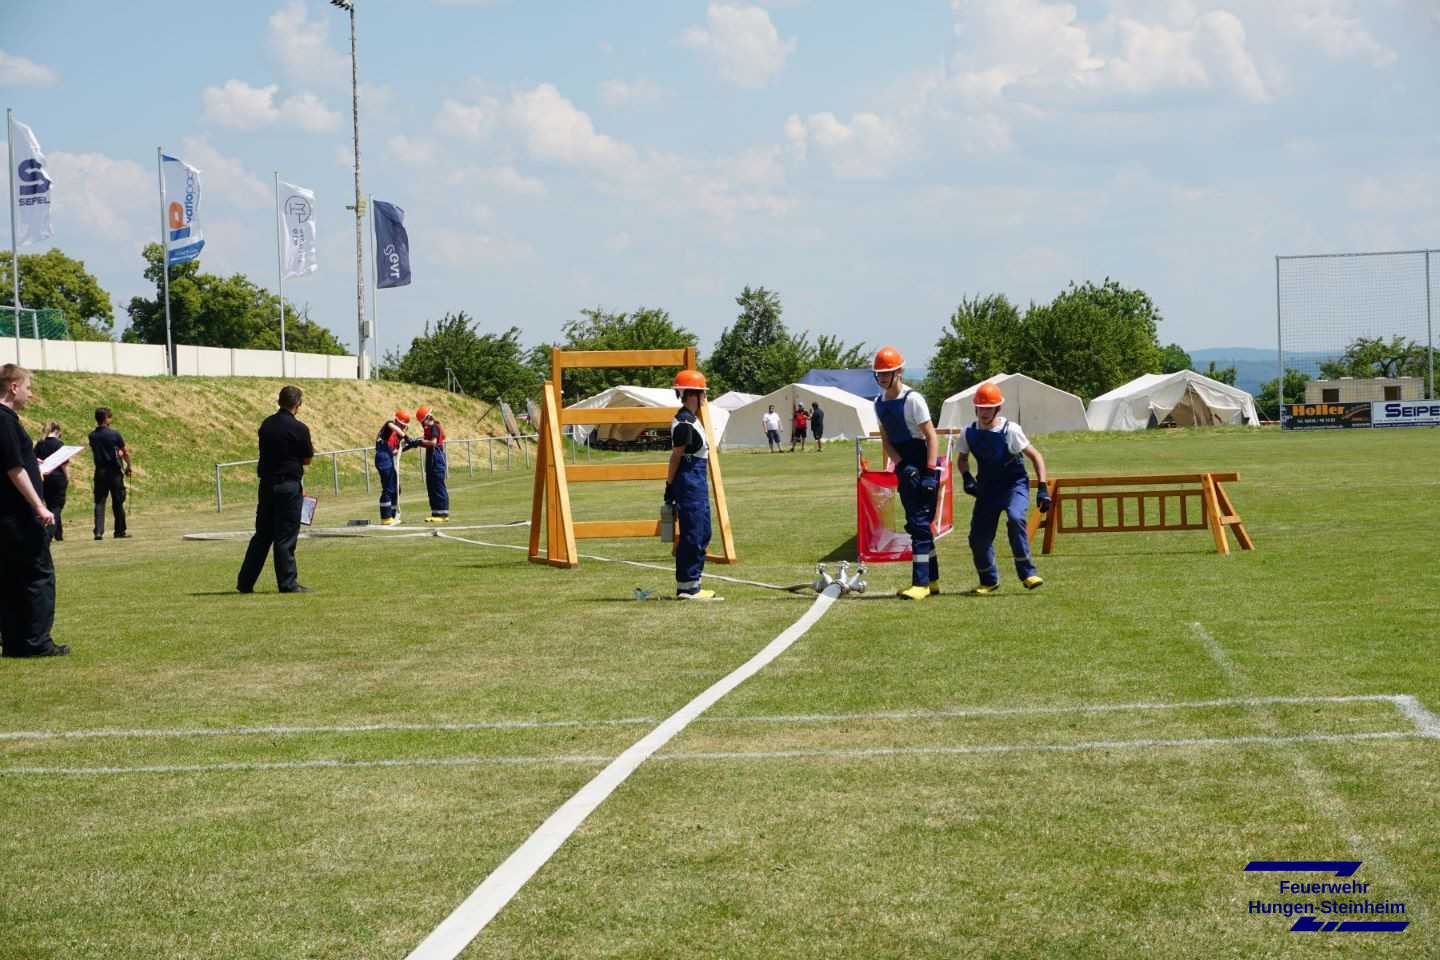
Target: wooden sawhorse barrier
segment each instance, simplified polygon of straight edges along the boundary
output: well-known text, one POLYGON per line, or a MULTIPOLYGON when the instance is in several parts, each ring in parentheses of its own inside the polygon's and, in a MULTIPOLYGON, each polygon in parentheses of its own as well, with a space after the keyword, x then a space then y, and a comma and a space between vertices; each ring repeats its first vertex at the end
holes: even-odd
POLYGON ((1044 528, 1043 553, 1049 555, 1059 533, 1108 533, 1191 530, 1210 530, 1219 554, 1231 553, 1225 530, 1231 526, 1242 549, 1253 550, 1253 544, 1223 485, 1240 480, 1237 472, 1115 477, 1060 478, 1047 481, 1053 505, 1046 515, 1034 510, 1028 524, 1032 544, 1038 529, 1044 528), (1087 488, 1106 487, 1150 488, 1163 485, 1165 489, 1134 489, 1093 491, 1087 488), (1094 503, 1093 514, 1087 517, 1087 505, 1094 503))
MULTIPOLYGON (((577 539, 660 537, 659 516, 638 520, 574 521, 569 494, 570 483, 613 481, 651 481, 663 485, 668 471, 668 459, 655 463, 583 464, 565 465, 562 428, 569 425, 650 424, 668 423, 681 407, 567 408, 562 405, 562 377, 565 369, 632 367, 697 368, 696 348, 664 350, 552 351, 552 378, 543 384, 529 546, 529 561, 559 567, 578 568, 577 539), (543 514, 547 550, 539 549, 543 514)), ((736 563, 737 557, 708 403, 701 403, 699 417, 709 441, 708 472, 714 507, 714 524, 723 553, 706 559, 724 563, 736 563)))

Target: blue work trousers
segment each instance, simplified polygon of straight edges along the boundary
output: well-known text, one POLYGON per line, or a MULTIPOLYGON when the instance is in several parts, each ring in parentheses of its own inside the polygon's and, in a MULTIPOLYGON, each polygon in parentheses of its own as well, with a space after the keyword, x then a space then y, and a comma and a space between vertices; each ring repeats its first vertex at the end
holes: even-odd
POLYGON ((432 516, 449 516, 449 504, 447 484, 447 459, 443 446, 427 449, 425 463, 425 474, 428 499, 432 516))
POLYGON ((379 500, 380 515, 382 520, 396 516, 398 508, 398 474, 395 454, 387 448, 377 449, 375 455, 375 465, 379 475, 381 490, 379 500))
POLYGON ((909 482, 903 474, 898 480, 898 491, 906 517, 905 530, 911 536, 912 552, 912 585, 925 586, 939 579, 938 560, 931 526, 935 512, 937 493, 927 493, 918 485, 918 474, 915 482, 909 482))
POLYGON ((999 583, 999 573, 993 544, 999 520, 1003 514, 1006 518, 1007 532, 1017 575, 1022 581, 1038 572, 1031 560, 1026 522, 1029 505, 1029 491, 1028 480, 1022 480, 1010 485, 991 490, 982 489, 975 503, 971 520, 969 542, 981 585, 995 585, 999 583))

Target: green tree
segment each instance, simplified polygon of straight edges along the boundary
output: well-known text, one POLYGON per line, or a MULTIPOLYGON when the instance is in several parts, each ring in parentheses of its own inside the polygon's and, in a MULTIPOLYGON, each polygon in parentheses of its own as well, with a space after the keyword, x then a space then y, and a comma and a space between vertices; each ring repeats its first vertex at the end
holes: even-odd
POLYGON ((1147 294, 1139 290, 1127 290, 1108 277, 1100 287, 1088 282, 1078 287, 1073 283, 1049 305, 1031 305, 1024 318, 1015 357, 1016 370, 1088 399, 1144 374, 1160 369, 1162 354, 1157 337, 1157 327, 1162 317, 1147 294))
MULTIPOLYGON (((1279 419, 1278 378, 1265 382, 1256 396, 1257 411, 1263 419, 1279 419)), ((1284 371, 1284 403, 1289 404, 1303 401, 1308 377, 1299 371, 1288 367, 1284 371)))
MULTIPOLYGON (((114 314, 110 296, 86 269, 83 261, 72 259, 56 247, 39 255, 20 255, 21 305, 27 309, 61 309, 65 314, 71 338, 77 340, 108 340, 114 326, 114 314)), ((11 268, 11 254, 9 250, 0 252, 0 304, 13 304, 13 286, 11 268)))
POLYGON ((1188 352, 1176 344, 1171 344, 1161 349, 1161 356, 1160 373, 1172 373, 1193 368, 1193 361, 1188 352))
POLYGON ((1219 368, 1214 360, 1211 360, 1203 375, 1220 382, 1233 386, 1237 377, 1237 368, 1233 365, 1223 368, 1219 368))
MULTIPOLYGON (((198 260, 170 268, 170 320, 173 343, 180 344, 232 348, 279 349, 279 310, 277 297, 239 273, 227 278, 201 273, 198 260)), ((122 338, 127 342, 162 344, 166 342, 166 322, 160 245, 151 243, 142 251, 147 264, 144 277, 156 285, 156 298, 133 297, 126 309, 131 321, 122 338)), ((295 313, 293 305, 287 304, 287 350, 341 355, 350 351, 326 329, 295 313), (296 331, 292 340, 291 323, 296 331)))
POLYGON ((988 296, 963 299, 951 316, 936 345, 936 351, 929 363, 923 392, 932 405, 989 377, 1014 370, 1014 359, 1021 332, 1021 317, 1015 306, 1002 293, 988 296))
POLYGON ((861 369, 868 368, 873 360, 864 341, 852 346, 847 344, 837 336, 822 334, 816 337, 815 346, 808 351, 807 368, 828 369, 861 369))
POLYGON ((711 393, 735 390, 764 395, 793 381, 784 377, 795 367, 795 346, 781 318, 783 311, 779 294, 761 287, 752 289, 746 285, 736 301, 741 309, 734 324, 724 329, 705 366, 705 371, 711 382, 711 393))
POLYGON ((1411 339, 1397 335, 1388 340, 1381 338, 1358 337, 1348 345, 1343 355, 1336 360, 1322 362, 1319 366, 1320 377, 1324 379, 1339 379, 1343 377, 1369 378, 1374 377, 1426 376, 1428 364, 1426 348, 1411 339))
POLYGON ((467 395, 490 399, 503 399, 517 406, 539 394, 540 378, 525 362, 525 352, 520 342, 520 329, 514 326, 502 334, 478 333, 478 324, 464 312, 447 313, 432 326, 427 320, 422 335, 414 338, 403 356, 391 351, 386 352, 379 371, 379 378, 444 388, 448 386, 447 368, 453 372, 467 395))
MULTIPOLYGON (((615 313, 596 307, 582 310, 580 318, 566 323, 562 330, 565 340, 558 344, 541 344, 530 352, 528 363, 541 380, 551 378, 551 350, 628 350, 681 349, 697 345, 697 336, 685 328, 676 326, 665 309, 642 307, 631 313, 615 313)), ((613 386, 624 385, 666 387, 671 386, 676 370, 659 367, 575 369, 565 374, 562 395, 563 402, 569 403, 591 396, 613 386)))

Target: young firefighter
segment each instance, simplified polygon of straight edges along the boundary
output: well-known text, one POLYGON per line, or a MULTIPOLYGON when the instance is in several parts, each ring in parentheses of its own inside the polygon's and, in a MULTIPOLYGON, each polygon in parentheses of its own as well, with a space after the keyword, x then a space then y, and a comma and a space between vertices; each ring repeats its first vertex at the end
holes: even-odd
POLYGON ((426 485, 431 515, 426 519, 426 523, 449 523, 449 504, 447 484, 447 458, 445 448, 445 434, 439 421, 434 417, 430 407, 422 405, 416 412, 416 419, 420 421, 423 429, 423 437, 414 444, 425 448, 425 469, 426 485))
POLYGON ((974 397, 976 421, 967 427, 955 445, 956 461, 962 473, 964 493, 976 498, 972 514, 969 541, 980 582, 970 593, 984 595, 999 590, 1000 580, 993 543, 1000 515, 1006 515, 1007 530, 1017 575, 1028 590, 1044 584, 1031 559, 1026 522, 1029 503, 1029 482, 1023 458, 1028 457, 1034 465, 1038 484, 1037 505, 1043 514, 1050 508, 1044 459, 1018 425, 997 414, 1004 400, 998 385, 983 382, 974 397), (978 479, 968 472, 969 456, 973 454, 978 462, 978 479))
POLYGON ((711 531, 707 458, 708 442, 698 413, 707 391, 706 379, 699 371, 686 369, 676 375, 673 386, 682 405, 671 424, 671 451, 663 501, 675 504, 678 529, 675 558, 677 600, 720 600, 714 590, 702 589, 701 583, 711 531))
POLYGON ((378 432, 375 444, 375 465, 380 478, 381 488, 379 504, 382 525, 393 525, 399 523, 398 486, 398 456, 402 445, 407 439, 406 430, 412 418, 405 410, 396 410, 394 417, 384 422, 378 432))
POLYGON ((898 491, 906 516, 905 528, 912 541, 912 586, 897 592, 902 599, 921 600, 939 591, 939 568, 931 526, 936 505, 939 477, 937 465, 938 438, 924 397, 902 384, 903 358, 898 349, 887 346, 877 352, 873 365, 874 377, 884 392, 874 402, 880 424, 885 455, 895 464, 898 491))

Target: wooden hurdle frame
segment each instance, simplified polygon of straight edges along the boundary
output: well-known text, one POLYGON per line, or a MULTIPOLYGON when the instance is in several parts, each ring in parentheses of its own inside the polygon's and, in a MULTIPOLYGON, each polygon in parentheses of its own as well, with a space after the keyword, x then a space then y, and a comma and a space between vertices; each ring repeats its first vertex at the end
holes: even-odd
POLYGON ((1223 484, 1239 481, 1239 473, 1204 473, 1121 477, 1058 478, 1047 481, 1053 505, 1047 514, 1033 512, 1027 525, 1032 542, 1038 529, 1044 528, 1043 554, 1050 554, 1059 533, 1108 533, 1192 530, 1210 530, 1219 554, 1231 553, 1225 528, 1233 527, 1238 544, 1247 551, 1255 547, 1223 484), (1159 485, 1182 485, 1175 489, 1142 489, 1081 492, 1077 489, 1109 486, 1152 487, 1159 485), (1095 503, 1094 521, 1086 523, 1085 504, 1095 503), (1073 519, 1066 521, 1065 505, 1073 503, 1073 519), (1178 517, 1166 505, 1178 500, 1178 517), (1113 505, 1113 520, 1106 517, 1106 504, 1113 505), (1198 510, 1189 509, 1192 498, 1200 501, 1198 510), (1127 519, 1126 504, 1133 505, 1133 511, 1127 519))
MULTIPOLYGON (((552 378, 543 384, 529 546, 529 561, 573 569, 579 566, 577 539, 659 537, 660 518, 639 520, 575 521, 570 506, 569 483, 612 481, 648 481, 665 483, 669 460, 656 463, 565 465, 562 427, 577 424, 648 424, 669 422, 681 407, 567 408, 563 405, 562 379, 565 369, 629 367, 666 367, 696 369, 697 350, 693 347, 664 350, 551 351, 552 378), (542 514, 545 528, 546 551, 540 551, 542 514)), ((709 482, 715 509, 715 525, 723 553, 707 556, 707 560, 735 564, 737 558, 708 402, 700 404, 699 418, 707 437, 709 482)))

